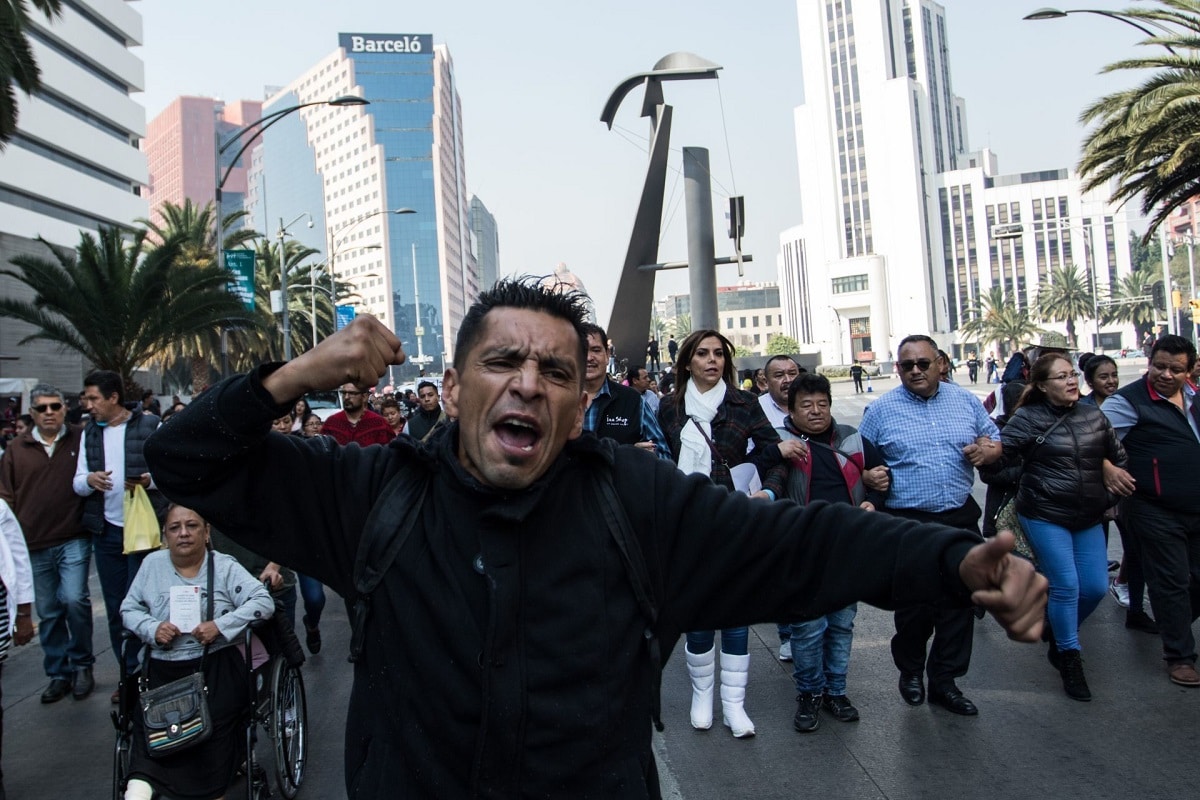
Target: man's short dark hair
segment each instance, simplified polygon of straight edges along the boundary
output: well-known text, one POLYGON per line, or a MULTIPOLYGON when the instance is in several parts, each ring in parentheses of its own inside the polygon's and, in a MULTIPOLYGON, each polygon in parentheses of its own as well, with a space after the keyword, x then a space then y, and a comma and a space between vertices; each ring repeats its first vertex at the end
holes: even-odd
POLYGON ((538 279, 530 276, 500 279, 492 288, 482 292, 465 316, 457 334, 454 362, 455 369, 463 368, 464 360, 475 347, 482 335, 484 319, 489 312, 497 308, 510 308, 542 312, 571 324, 579 339, 578 357, 580 366, 580 382, 583 378, 582 365, 586 359, 587 335, 584 329, 588 305, 587 296, 575 290, 563 292, 543 286, 538 279))
MULTIPOLYGON (((627 369, 626 378, 630 383, 639 378, 641 372, 646 371, 644 366, 632 366, 627 369)), ((647 377, 649 377, 649 373, 647 370, 647 377)))
POLYGON ((929 336, 921 334, 914 334, 905 337, 901 340, 897 348, 897 352, 908 344, 917 343, 927 343, 933 348, 935 352, 939 350, 939 346, 935 340, 929 336))
POLYGON ((599 338, 603 347, 607 350, 609 343, 606 331, 603 327, 597 324, 585 322, 583 326, 585 340, 594 335, 599 338))
POLYGON ((1196 364, 1197 352, 1195 346, 1188 340, 1178 335, 1168 334, 1159 338, 1153 346, 1150 355, 1150 360, 1153 361, 1154 355, 1161 351, 1173 355, 1185 354, 1187 358, 1187 367, 1190 372, 1196 364))
POLYGON ((429 381, 421 381, 417 386, 417 391, 418 395, 423 388, 428 387, 433 389, 436 395, 438 393, 437 386, 433 382, 429 381))
POLYGON ((788 409, 793 411, 796 396, 800 394, 824 394, 832 402, 830 381, 823 375, 812 373, 802 372, 798 377, 791 381, 788 392, 788 409))
POLYGON ((763 370, 769 370, 771 364, 776 361, 783 360, 788 360, 799 369, 799 366, 791 356, 782 354, 770 357, 765 363, 763 370))
POLYGON ((88 374, 84 379, 83 384, 85 388, 91 386, 95 386, 105 399, 116 393, 119 404, 124 402, 124 385, 121 376, 115 372, 106 370, 97 370, 88 374))

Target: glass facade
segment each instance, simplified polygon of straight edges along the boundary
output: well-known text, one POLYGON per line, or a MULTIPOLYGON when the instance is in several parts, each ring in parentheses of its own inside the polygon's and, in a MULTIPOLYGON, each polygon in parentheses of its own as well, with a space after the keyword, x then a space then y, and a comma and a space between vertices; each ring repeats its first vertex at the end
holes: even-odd
POLYGON ((852 0, 825 0, 826 22, 830 46, 830 70, 842 203, 845 258, 872 253, 871 218, 862 123, 861 102, 855 45, 852 0))

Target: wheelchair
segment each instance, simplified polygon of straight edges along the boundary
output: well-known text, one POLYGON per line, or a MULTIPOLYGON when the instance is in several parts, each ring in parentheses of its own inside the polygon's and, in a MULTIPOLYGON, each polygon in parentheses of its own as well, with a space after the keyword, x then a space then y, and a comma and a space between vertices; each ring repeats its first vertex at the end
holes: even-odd
MULTIPOLYGON (((248 627, 243 636, 243 653, 247 655, 248 691, 244 745, 245 757, 237 779, 231 784, 229 797, 234 797, 237 784, 244 781, 246 800, 260 800, 271 796, 271 785, 266 771, 259 762, 256 750, 258 728, 262 728, 272 744, 275 784, 281 795, 289 800, 295 797, 304 779, 307 745, 306 695, 300 666, 265 644, 274 638, 269 635, 270 620, 263 620, 248 627), (254 663, 265 650, 266 660, 255 668, 254 663)), ((113 799, 123 800, 128 783, 134 732, 133 715, 138 713, 138 675, 126 673, 125 656, 129 649, 144 646, 136 636, 126 630, 122 643, 121 673, 118 689, 119 703, 111 715, 116 733, 113 759, 113 799)))

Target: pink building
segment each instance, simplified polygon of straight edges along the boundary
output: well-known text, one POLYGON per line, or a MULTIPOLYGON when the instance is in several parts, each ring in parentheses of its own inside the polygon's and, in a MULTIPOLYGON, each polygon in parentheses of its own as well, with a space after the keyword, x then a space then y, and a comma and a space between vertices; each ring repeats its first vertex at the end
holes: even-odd
MULTIPOLYGON (((262 102, 242 100, 227 104, 214 98, 182 96, 177 98, 148 124, 142 147, 147 157, 150 178, 146 194, 152 217, 157 218, 159 205, 166 202, 182 205, 187 198, 202 207, 214 201, 216 178, 215 162, 216 136, 224 140, 234 131, 260 118, 262 102)), ((246 167, 250 160, 247 154, 232 172, 223 189, 223 206, 226 213, 239 209, 247 188, 246 167)), ((232 147, 226 158, 237 152, 232 147)))

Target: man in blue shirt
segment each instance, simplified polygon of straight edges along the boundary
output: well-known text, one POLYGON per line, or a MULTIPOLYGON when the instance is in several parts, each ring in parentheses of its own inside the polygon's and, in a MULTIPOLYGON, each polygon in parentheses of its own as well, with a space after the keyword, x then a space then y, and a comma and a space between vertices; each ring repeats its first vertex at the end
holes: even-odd
MULTIPOLYGON (((976 467, 991 463, 1002 455, 998 431, 974 395, 954 384, 939 381, 937 344, 929 336, 913 335, 901 340, 897 365, 902 385, 887 393, 866 409, 859 433, 876 445, 891 473, 891 488, 884 510, 891 514, 977 532, 981 509, 971 496, 976 467)), ((925 702, 922 672, 928 673, 930 701, 960 715, 977 715, 977 708, 957 687, 954 680, 965 675, 970 662, 974 617, 971 609, 945 609, 927 605, 904 608, 895 613, 896 634, 892 640, 892 654, 900 673, 899 688, 902 699, 914 706, 925 702), (926 645, 936 630, 936 635, 926 659, 926 645)))

